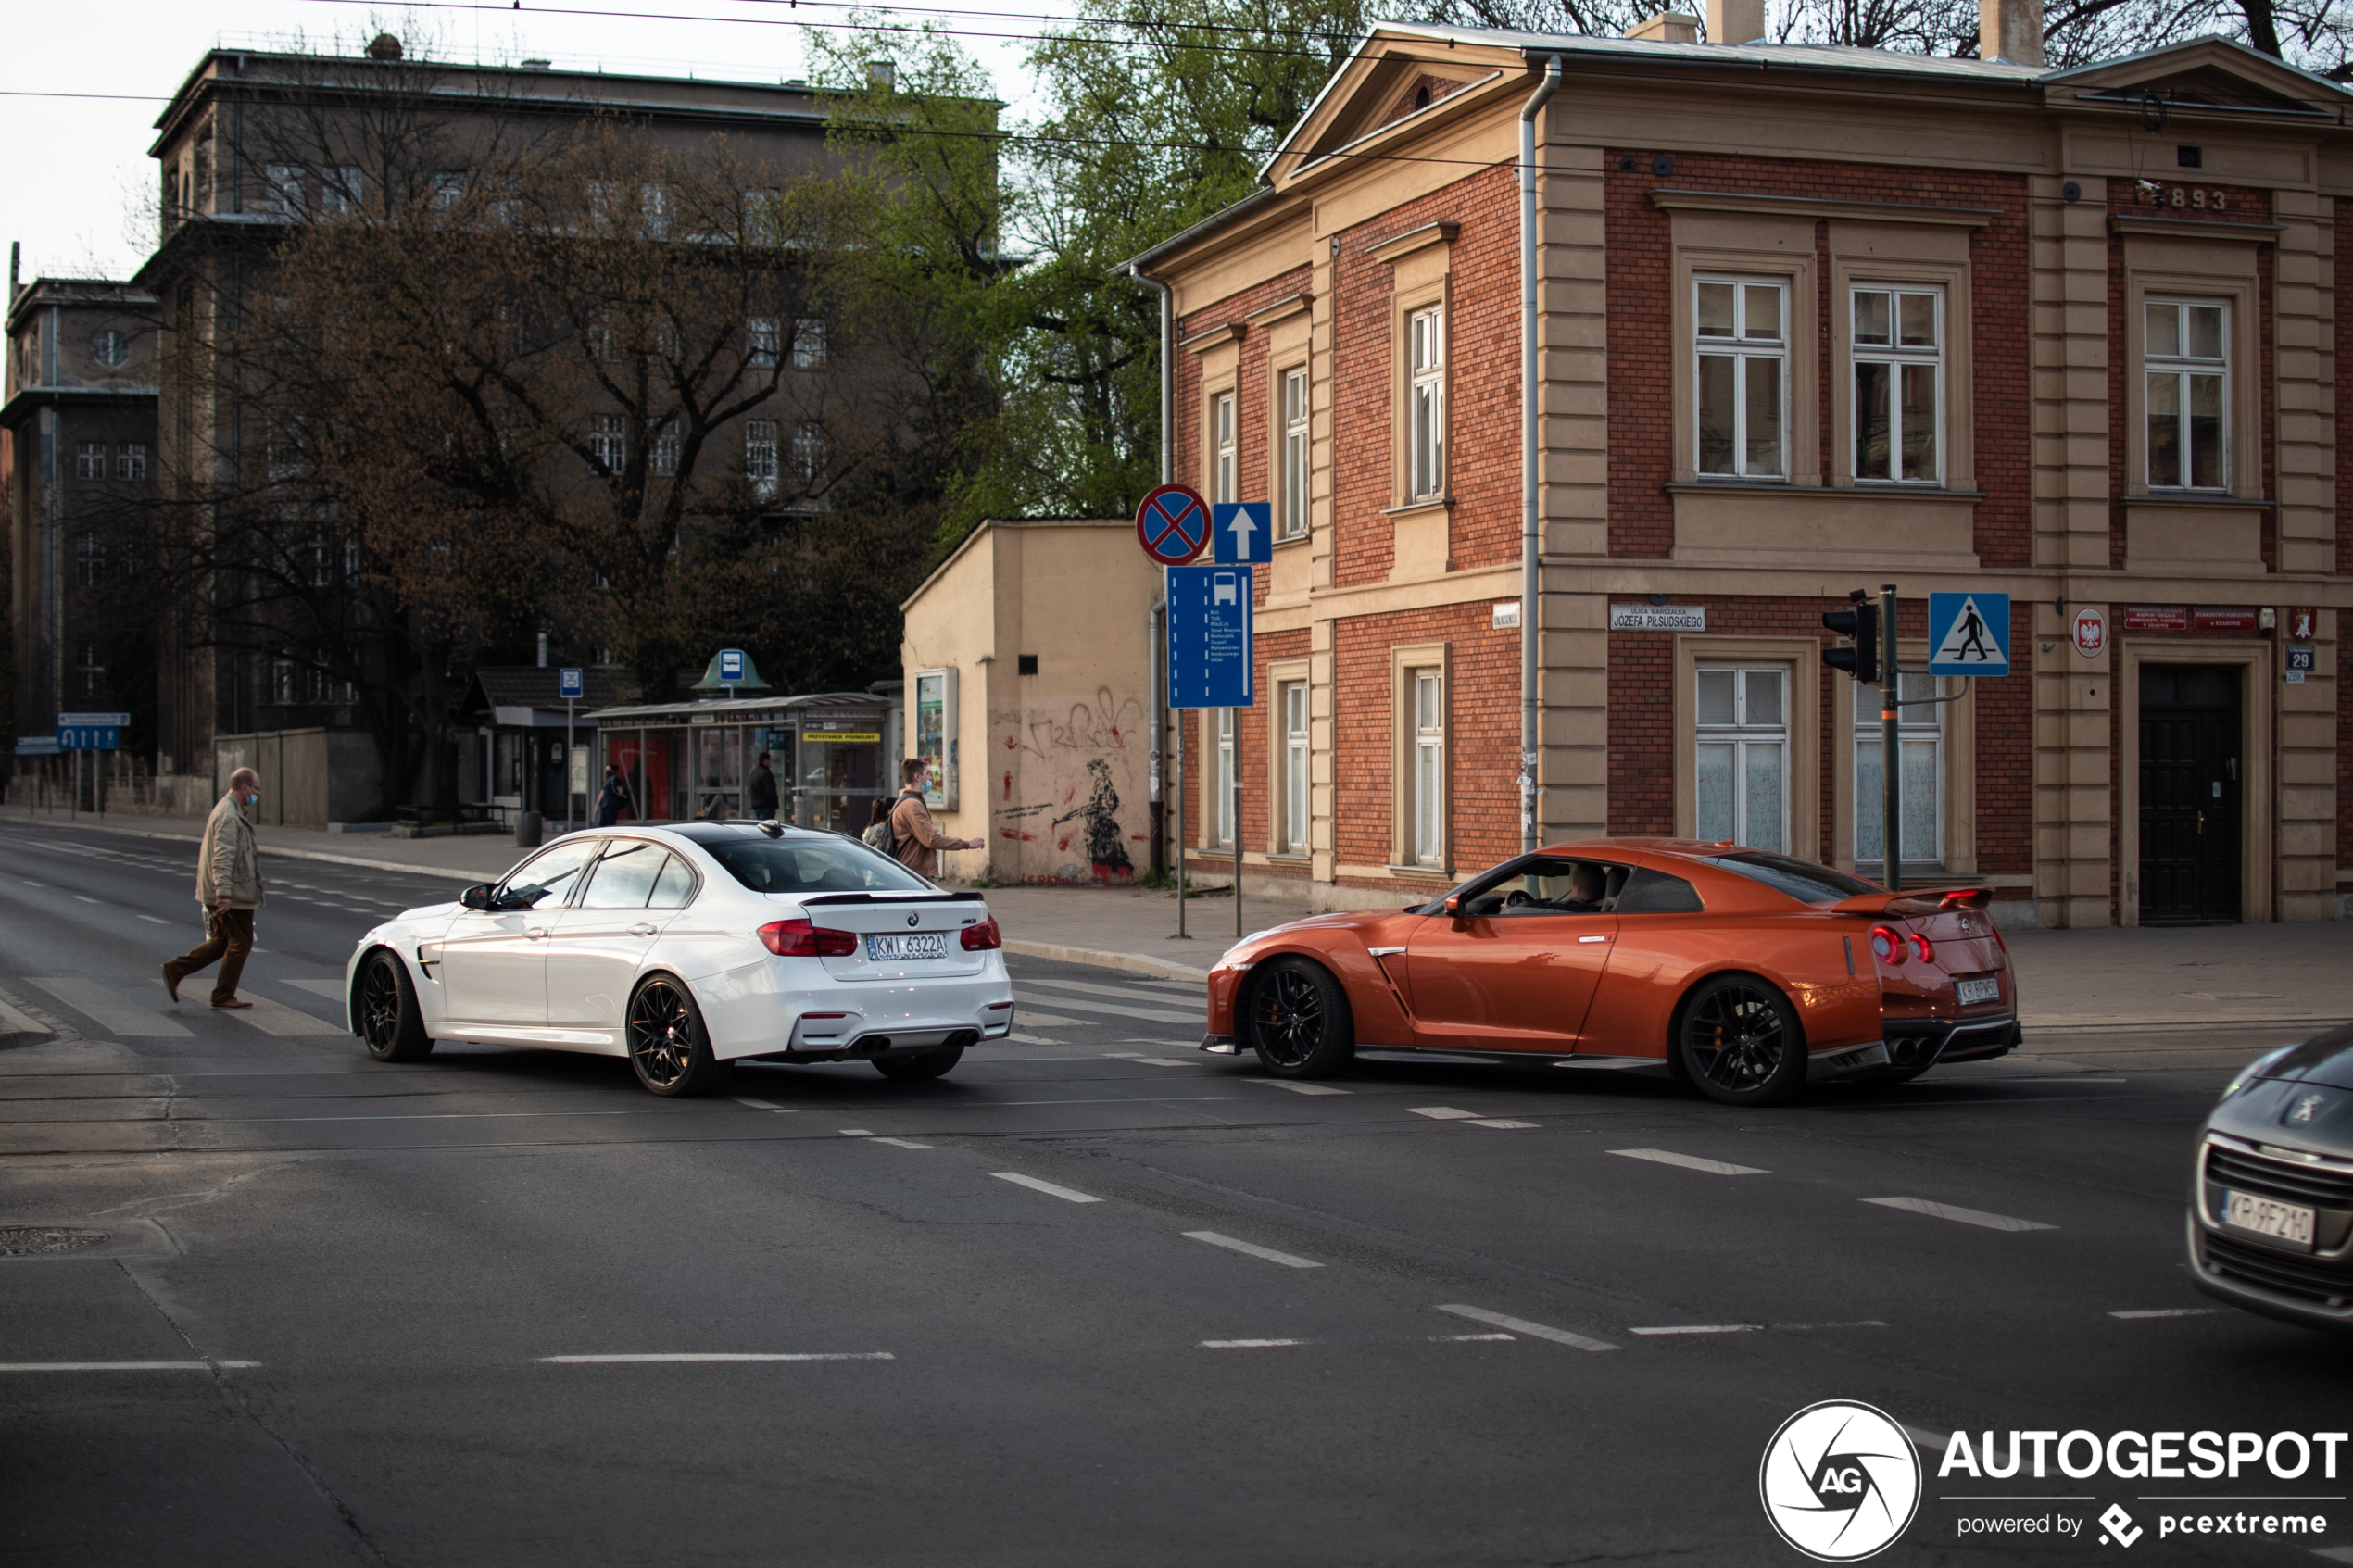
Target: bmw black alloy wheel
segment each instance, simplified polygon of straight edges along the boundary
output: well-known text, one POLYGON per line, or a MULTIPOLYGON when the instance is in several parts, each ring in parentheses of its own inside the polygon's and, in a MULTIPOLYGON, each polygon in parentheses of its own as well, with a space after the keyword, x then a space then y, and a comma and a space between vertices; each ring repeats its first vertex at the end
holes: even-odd
POLYGON ((1310 975, 1298 969, 1284 967, 1272 970, 1253 988, 1251 1012, 1252 1044, 1277 1066, 1295 1067, 1303 1064, 1323 1042, 1328 1024, 1321 991, 1310 975))
POLYGON ((1772 997, 1761 988, 1737 984, 1716 987, 1694 1003, 1685 1024, 1691 1064, 1717 1087, 1734 1092, 1756 1089, 1772 1078, 1787 1048, 1780 1010, 1772 997))
POLYGON ((362 1035, 371 1048, 380 1053, 389 1052, 398 1046, 401 1035, 402 998, 398 975, 394 966, 398 960, 381 955, 369 963, 361 982, 359 1006, 362 1035))
POLYGON ((688 1071, 694 1047, 694 1022, 685 996, 671 982, 657 979, 642 987, 631 1005, 627 1023, 628 1048, 647 1083, 665 1087, 675 1083, 688 1071))

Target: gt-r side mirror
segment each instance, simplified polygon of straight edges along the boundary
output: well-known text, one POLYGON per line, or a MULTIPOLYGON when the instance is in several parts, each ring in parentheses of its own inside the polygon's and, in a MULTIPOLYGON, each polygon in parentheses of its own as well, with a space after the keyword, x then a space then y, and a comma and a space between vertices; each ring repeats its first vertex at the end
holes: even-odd
POLYGON ((492 888, 487 884, 477 884, 465 888, 460 896, 459 901, 462 907, 470 910, 485 911, 493 909, 492 888))
POLYGON ((1445 915, 1452 921, 1459 924, 1466 919, 1460 895, 1447 897, 1442 907, 1445 915))

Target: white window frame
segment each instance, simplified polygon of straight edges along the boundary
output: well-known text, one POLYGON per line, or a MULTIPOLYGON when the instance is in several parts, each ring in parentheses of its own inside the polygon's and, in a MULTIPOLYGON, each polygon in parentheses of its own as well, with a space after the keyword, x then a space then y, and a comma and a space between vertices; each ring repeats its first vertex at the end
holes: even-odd
POLYGON ((2232 408, 2233 385, 2232 364, 2233 302, 2229 299, 2151 295, 2142 301, 2144 470, 2146 486, 2153 491, 2192 491, 2228 494, 2231 487, 2233 428, 2232 408), (2191 381, 2209 377, 2219 380, 2220 432, 2217 445, 2221 473, 2205 478, 2185 471, 2191 459, 2191 381), (2155 388, 2160 379, 2173 382, 2176 451, 2181 468, 2171 483, 2157 479, 2156 406, 2155 388), (2211 358, 2188 353, 2188 313, 2192 308, 2219 310, 2221 355, 2211 358), (2151 314, 2161 307, 2176 311, 2178 353, 2160 356, 2152 349, 2151 314))
POLYGON ((793 459, 796 477, 804 490, 813 489, 822 476, 826 463, 826 439, 823 423, 816 420, 802 420, 795 423, 793 438, 793 459))
POLYGON ((359 210, 363 200, 363 177, 361 168, 343 165, 335 169, 332 178, 321 177, 320 206, 323 213, 341 215, 359 210))
POLYGON ((77 540, 77 586, 94 587, 102 583, 105 569, 105 541, 102 535, 94 532, 83 532, 77 540))
POLYGON ((1277 709, 1282 724, 1281 830, 1278 841, 1279 852, 1294 855, 1306 853, 1310 847, 1310 761, 1309 684, 1304 680, 1281 683, 1277 688, 1277 709))
POLYGON ((1948 380, 1945 347, 1948 333, 1944 290, 1940 285, 1856 282, 1850 287, 1848 298, 1852 387, 1850 405, 1850 452, 1853 472, 1858 484, 1895 483, 1941 485, 1945 465, 1948 380), (1866 475, 1862 450, 1865 413, 1861 367, 1868 365, 1886 366, 1889 398, 1886 473, 1866 475), (1933 378, 1930 433, 1931 457, 1925 471, 1912 472, 1906 467, 1906 445, 1911 433, 1905 424, 1904 382, 1907 372, 1923 370, 1933 378), (1930 300, 1932 343, 1924 346, 1902 343, 1902 305, 1906 298, 1930 300), (1881 295, 1887 301, 1890 343, 1865 344, 1857 313, 1864 295, 1881 295))
POLYGON ((781 345, 781 323, 779 319, 771 317, 757 317, 747 320, 748 364, 753 369, 769 370, 777 367, 781 345))
POLYGON ((1229 503, 1238 499, 1236 395, 1231 390, 1212 395, 1212 426, 1214 458, 1211 499, 1215 503, 1229 503))
POLYGON ((772 498, 776 492, 778 478, 778 421, 767 420, 749 420, 745 425, 745 471, 756 495, 762 499, 772 498))
POLYGON ((1447 742, 1445 672, 1441 665, 1409 667, 1404 672, 1403 687, 1411 707, 1409 740, 1410 771, 1406 787, 1408 827, 1405 848, 1410 864, 1441 868, 1446 862, 1446 824, 1447 742))
POLYGON ((1215 769, 1214 836, 1211 842, 1215 847, 1230 849, 1235 842, 1234 784, 1235 781, 1237 709, 1230 708, 1214 709, 1215 769))
POLYGON ((1446 342, 1444 306, 1441 305, 1411 312, 1407 321, 1408 382, 1407 500, 1428 500, 1444 495, 1447 476, 1446 342))
POLYGON ((814 371, 825 366, 828 352, 827 325, 823 318, 805 317, 795 319, 791 346, 792 367, 796 371, 814 371))
POLYGON ((679 439, 675 429, 668 429, 656 435, 649 444, 648 461, 649 473, 659 476, 675 476, 679 447, 679 439))
POLYGON ((147 446, 145 443, 121 443, 117 446, 116 464, 116 478, 122 481, 144 482, 147 476, 147 446))
POLYGON ((1281 514, 1277 522, 1278 539, 1289 540, 1304 537, 1309 530, 1310 407, 1308 370, 1303 366, 1285 370, 1281 380, 1281 403, 1283 423, 1280 486, 1281 514))
POLYGON ((264 173, 264 210, 271 215, 289 219, 298 218, 303 210, 304 169, 296 164, 271 164, 266 166, 264 173))
POLYGON ((622 415, 595 415, 589 443, 591 454, 605 469, 609 474, 617 476, 626 465, 625 422, 622 415))
POLYGON ((1711 660, 1696 664, 1693 678, 1694 729, 1693 758, 1694 837, 1714 841, 1725 840, 1779 853, 1791 853, 1792 784, 1795 774, 1791 714, 1795 684, 1792 666, 1777 662, 1711 660), (1752 747, 1776 747, 1780 756, 1779 821, 1768 842, 1757 834, 1749 804, 1749 755, 1752 747), (1725 746, 1730 750, 1732 794, 1730 823, 1708 823, 1697 815, 1704 808, 1698 785, 1700 755, 1710 746, 1725 746), (1698 685, 1707 675, 1733 672, 1734 717, 1730 724, 1705 722, 1698 685), (1778 721, 1752 721, 1749 713, 1749 674, 1775 675, 1781 689, 1778 721))
POLYGON ((76 467, 76 478, 80 480, 103 480, 107 477, 107 444, 101 441, 82 441, 77 444, 76 467))
MULTIPOLYGON (((1906 837, 1899 849, 1904 869, 1942 869, 1944 861, 1945 712, 1950 704, 1916 705, 1918 698, 1939 696, 1940 679, 1924 672, 1901 672, 1898 739, 1899 758, 1907 759, 1918 746, 1930 747, 1930 776, 1934 780, 1933 809, 1929 826, 1930 842, 1924 848, 1906 837)), ((1867 747, 1876 753, 1884 740, 1876 696, 1855 703, 1853 772, 1854 787, 1852 848, 1856 863, 1884 866, 1884 847, 1877 853, 1865 853, 1866 817, 1877 824, 1884 805, 1883 774, 1866 784, 1864 754, 1867 747)), ((1917 797, 1909 785, 1919 771, 1904 763, 1906 787, 1902 803, 1907 818, 1917 797)))
POLYGON ((1786 483, 1790 471, 1791 408, 1788 339, 1791 322, 1791 290, 1785 278, 1694 273, 1692 296, 1692 458, 1694 472, 1705 478, 1762 480, 1786 483), (1730 466, 1711 469, 1706 464, 1701 400, 1705 391, 1705 361, 1721 358, 1733 361, 1733 431, 1730 466), (1779 433, 1777 459, 1771 470, 1750 466, 1747 387, 1751 362, 1768 361, 1775 367, 1779 433), (1700 291, 1709 286, 1733 287, 1733 334, 1729 337, 1700 335, 1700 291), (1771 289, 1778 298, 1779 338, 1770 340, 1748 335, 1749 289, 1771 289))

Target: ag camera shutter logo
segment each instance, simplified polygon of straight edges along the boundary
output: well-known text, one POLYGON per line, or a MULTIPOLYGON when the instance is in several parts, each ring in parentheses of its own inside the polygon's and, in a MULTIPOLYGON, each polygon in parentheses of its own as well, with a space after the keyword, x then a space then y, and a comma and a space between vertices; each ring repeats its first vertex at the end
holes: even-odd
POLYGON ((1820 1562, 1847 1562, 1871 1557, 1897 1539, 1914 1518, 1921 1493, 1921 1468, 1911 1441, 1897 1423, 1871 1405, 1830 1399, 1806 1408, 1786 1421, 1768 1442, 1759 1471, 1760 1497, 1769 1522, 1784 1541, 1804 1555, 1820 1562))

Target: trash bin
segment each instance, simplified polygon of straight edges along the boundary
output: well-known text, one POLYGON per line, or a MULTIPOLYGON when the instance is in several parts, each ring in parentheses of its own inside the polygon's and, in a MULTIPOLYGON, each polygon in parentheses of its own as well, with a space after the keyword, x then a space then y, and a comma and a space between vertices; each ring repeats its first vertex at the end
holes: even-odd
POLYGON ((543 834, 543 815, 537 811, 523 811, 517 814, 515 828, 515 842, 518 847, 529 848, 540 847, 543 834))

